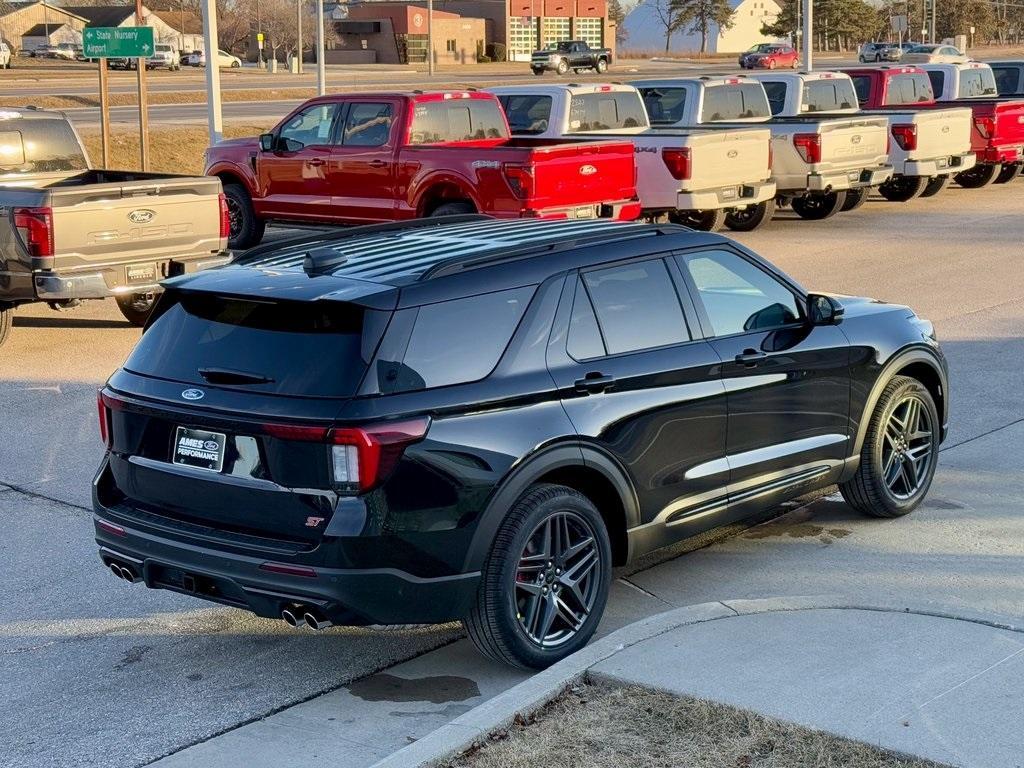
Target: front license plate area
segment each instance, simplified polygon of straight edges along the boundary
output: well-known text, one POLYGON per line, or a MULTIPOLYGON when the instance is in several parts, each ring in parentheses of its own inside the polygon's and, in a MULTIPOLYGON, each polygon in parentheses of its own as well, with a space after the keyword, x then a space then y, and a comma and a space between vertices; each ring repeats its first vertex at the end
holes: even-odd
POLYGON ((125 269, 127 282, 137 284, 150 284, 156 282, 156 264, 146 264, 128 265, 125 269))
POLYGON ((172 453, 172 463, 197 468, 214 472, 220 472, 223 467, 226 442, 226 434, 183 427, 177 427, 172 453))

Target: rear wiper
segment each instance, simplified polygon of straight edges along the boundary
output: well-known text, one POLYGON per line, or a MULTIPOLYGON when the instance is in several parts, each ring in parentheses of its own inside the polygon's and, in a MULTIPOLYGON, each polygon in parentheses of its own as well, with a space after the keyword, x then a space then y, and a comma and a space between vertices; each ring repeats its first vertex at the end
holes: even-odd
POLYGON ((226 369, 214 368, 202 368, 197 372, 208 382, 212 384, 234 385, 251 384, 262 384, 271 383, 275 380, 264 375, 226 369))

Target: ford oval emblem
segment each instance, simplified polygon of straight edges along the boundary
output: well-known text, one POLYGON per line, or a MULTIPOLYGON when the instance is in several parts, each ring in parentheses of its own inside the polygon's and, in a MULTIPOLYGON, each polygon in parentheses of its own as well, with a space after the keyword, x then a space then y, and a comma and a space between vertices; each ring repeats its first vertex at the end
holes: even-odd
POLYGON ((181 397, 186 400, 193 401, 201 400, 205 396, 205 392, 203 390, 195 388, 185 389, 181 394, 181 397))
POLYGON ((949 133, 950 131, 950 126, 946 125, 942 127, 941 132, 944 133, 949 133))
POLYGON ((733 149, 727 152, 727 157, 731 159, 736 158, 739 154, 737 150, 733 149))
POLYGON ((592 165, 587 164, 582 166, 579 170, 579 174, 586 176, 592 175, 596 173, 597 169, 592 165))
POLYGON ((138 224, 144 224, 152 221, 156 214, 155 211, 148 209, 137 209, 130 212, 128 215, 129 220, 133 223, 138 224))
POLYGON ((853 135, 851 138, 851 143, 856 144, 857 144, 861 143, 862 139, 861 135, 853 135))

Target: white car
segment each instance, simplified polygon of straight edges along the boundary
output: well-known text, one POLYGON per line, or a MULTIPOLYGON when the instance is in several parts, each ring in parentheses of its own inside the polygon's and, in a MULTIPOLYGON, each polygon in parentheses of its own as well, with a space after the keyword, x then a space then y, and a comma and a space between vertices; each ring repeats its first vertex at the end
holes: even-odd
POLYGON ((10 69, 11 67, 12 52, 5 42, 0 41, 0 69, 10 69))
POLYGON ((956 64, 969 62, 970 58, 953 46, 938 44, 915 45, 900 57, 900 63, 917 64, 933 64, 937 63, 956 64))
POLYGON ((173 45, 166 43, 156 43, 154 47, 154 52, 147 60, 147 68, 153 69, 162 67, 174 72, 180 68, 180 64, 179 53, 173 45))
MULTIPOLYGON (((222 50, 217 50, 217 64, 219 68, 237 68, 241 67, 241 60, 237 57, 230 54, 222 50)), ((188 62, 190 66, 200 67, 206 65, 205 51, 199 51, 192 54, 189 58, 188 62)))

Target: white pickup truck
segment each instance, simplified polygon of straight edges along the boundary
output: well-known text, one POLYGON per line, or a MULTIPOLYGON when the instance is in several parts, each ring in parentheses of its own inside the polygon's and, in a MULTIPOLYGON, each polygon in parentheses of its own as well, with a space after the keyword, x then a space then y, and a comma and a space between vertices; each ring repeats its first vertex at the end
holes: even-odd
MULTIPOLYGON (((879 187, 880 195, 891 201, 904 202, 920 196, 932 180, 944 174, 962 172, 974 166, 976 158, 971 148, 972 113, 968 108, 884 110, 861 110, 853 80, 848 74, 836 72, 752 74, 764 86, 773 115, 780 117, 793 117, 807 114, 834 115, 867 115, 887 118, 891 137, 889 159, 895 174, 879 187)), ((848 190, 844 210, 850 210, 862 204, 867 197, 867 189, 848 190)))
POLYGON ((663 217, 698 229, 715 230, 724 225, 739 231, 751 231, 768 222, 774 212, 775 184, 771 179, 770 130, 753 126, 726 131, 687 129, 652 129, 639 92, 631 86, 616 84, 582 85, 499 86, 487 89, 499 97, 514 136, 550 139, 606 139, 612 136, 633 141, 637 168, 637 189, 645 218, 656 219, 663 217))
POLYGON ((772 134, 773 176, 777 186, 777 202, 790 205, 804 219, 826 219, 844 208, 847 190, 876 187, 890 178, 894 169, 888 162, 888 121, 883 117, 860 116, 840 117, 772 117, 766 93, 760 81, 741 75, 633 81, 633 85, 641 91, 652 126, 681 127, 728 130, 753 124, 769 128, 772 134))

